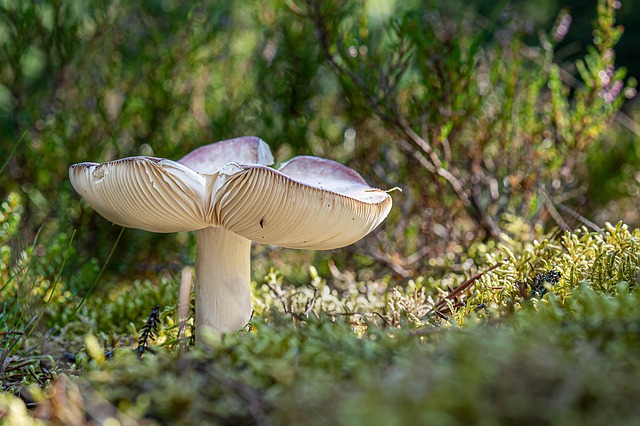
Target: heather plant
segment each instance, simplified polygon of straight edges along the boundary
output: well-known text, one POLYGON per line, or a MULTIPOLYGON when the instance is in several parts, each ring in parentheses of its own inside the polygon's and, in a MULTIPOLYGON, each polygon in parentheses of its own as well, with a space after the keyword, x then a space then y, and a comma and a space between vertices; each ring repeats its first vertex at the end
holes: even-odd
POLYGON ((361 6, 348 2, 318 2, 309 0, 297 12, 316 33, 319 47, 340 82, 353 114, 365 123, 355 129, 370 141, 359 145, 354 161, 375 162, 385 171, 384 179, 403 183, 407 193, 399 225, 407 234, 416 234, 420 243, 405 241, 408 259, 416 247, 423 248, 432 233, 462 241, 475 235, 498 239, 505 238, 504 215, 524 217, 532 224, 552 224, 568 230, 567 212, 587 191, 580 178, 580 165, 585 155, 611 122, 625 100, 635 95, 635 80, 625 80, 626 70, 615 66, 615 48, 623 29, 615 25, 615 12, 620 2, 599 0, 597 18, 593 24, 593 42, 584 57, 571 65, 554 60, 554 49, 570 29, 571 16, 563 10, 550 33, 540 33, 538 46, 525 45, 526 22, 507 10, 493 21, 478 19, 475 14, 462 15, 428 2, 404 3, 401 11, 381 23, 372 19, 361 6), (371 127, 385 129, 376 136, 371 127), (578 76, 571 75, 567 69, 577 69, 578 76))
MULTIPOLYGON (((73 196, 66 175, 68 165, 80 161, 102 161, 132 155, 153 155, 175 159, 201 144, 245 134, 259 135, 271 145, 278 161, 296 154, 322 155, 350 164, 375 185, 405 188, 388 233, 379 233, 355 248, 407 277, 427 266, 428 259, 444 255, 458 244, 465 246, 478 238, 509 239, 506 222, 520 216, 533 225, 571 227, 585 210, 602 212, 599 223, 618 220, 607 214, 607 206, 637 190, 630 168, 637 154, 626 133, 611 137, 608 130, 623 101, 634 94, 634 83, 616 63, 615 47, 623 31, 615 24, 616 1, 599 1, 592 46, 578 60, 567 62, 555 57, 555 48, 571 28, 570 14, 562 12, 553 28, 536 35, 516 8, 497 9, 482 16, 461 3, 391 2, 386 7, 366 2, 340 1, 262 2, 259 8, 250 3, 224 2, 187 4, 147 0, 139 3, 97 3, 90 8, 69 2, 4 2, 0 8, 1 54, 0 143, 6 152, 17 149, 0 178, 1 190, 23 192, 27 240, 42 222, 61 221, 68 234, 75 227, 85 230, 75 237, 89 247, 92 240, 105 241, 84 258, 106 257, 118 234, 73 196), (605 170, 618 184, 604 192, 596 189, 602 183, 583 166, 585 156, 594 165, 613 165, 605 170), (617 154, 624 144, 629 155, 617 154), (24 143, 14 143, 26 132, 24 143)), ((113 266, 131 269, 136 265, 185 263, 190 255, 172 258, 156 250, 160 237, 164 244, 189 244, 185 236, 162 237, 127 231, 113 266)))

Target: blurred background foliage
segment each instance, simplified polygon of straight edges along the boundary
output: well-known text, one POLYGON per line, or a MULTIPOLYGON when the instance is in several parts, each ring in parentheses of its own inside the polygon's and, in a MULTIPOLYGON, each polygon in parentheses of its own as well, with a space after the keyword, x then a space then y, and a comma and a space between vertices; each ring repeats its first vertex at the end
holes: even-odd
MULTIPOLYGON (((466 424, 478 418, 601 425, 604 419, 636 420, 638 363, 640 233, 637 200, 640 190, 639 112, 635 90, 640 13, 635 2, 540 0, 536 2, 351 0, 217 1, 144 0, 140 1, 0 0, 0 372, 3 390, 20 396, 39 418, 86 425, 80 396, 95 388, 122 412, 143 422, 209 418, 221 422, 273 420, 292 425, 312 412, 318 421, 405 423, 422 415, 454 415, 449 424, 466 424), (245 333, 229 335, 214 347, 203 346, 184 353, 176 305, 180 269, 194 261, 194 235, 158 235, 115 227, 100 217, 71 189, 66 172, 70 164, 143 154, 178 159, 200 145, 241 135, 258 135, 270 144, 278 163, 303 153, 339 160, 360 172, 374 187, 399 187, 390 217, 371 236, 343 250, 307 252, 255 246, 252 292, 256 316, 245 333), (130 350, 144 334, 144 319, 156 304, 157 334, 141 364, 130 350), (84 377, 72 383, 58 374, 79 375, 84 377)), ((16 419, 27 417, 23 403, 0 394, 0 417, 19 409, 16 419)), ((194 324, 187 320, 187 338, 194 324)))
MULTIPOLYGON (((373 268, 405 279, 461 263, 463 249, 478 241, 523 241, 553 229, 623 219, 633 226, 640 223, 634 202, 640 188, 636 165, 639 159, 634 83, 620 64, 631 66, 630 75, 638 75, 637 56, 630 47, 637 38, 637 5, 630 1, 575 2, 567 10, 565 1, 495 2, 365 0, 232 2, 193 2, 166 0, 80 2, 51 0, 30 1, 4 0, 0 1, 0 149, 7 164, 0 176, 0 194, 18 193, 22 200, 20 233, 9 243, 24 249, 40 231, 40 242, 76 231, 74 251, 63 274, 71 276, 78 266, 96 258, 104 262, 120 231, 100 217, 71 190, 67 175, 68 165, 82 161, 100 162, 131 155, 151 155, 175 159, 204 144, 241 135, 258 135, 270 144, 278 162, 305 153, 338 160, 359 171, 372 186, 402 188, 389 219, 372 236, 342 252, 296 254, 303 263, 314 262, 327 275, 332 263, 365 274, 373 268), (618 50, 617 43, 622 32, 615 24, 614 12, 629 25, 618 50)), ((193 237, 187 234, 161 236, 127 229, 109 267, 140 275, 176 269, 193 261, 193 237)), ((284 255, 277 247, 256 247, 256 276, 261 276, 284 255)), ((308 267, 278 264, 291 279, 307 279, 308 267)))

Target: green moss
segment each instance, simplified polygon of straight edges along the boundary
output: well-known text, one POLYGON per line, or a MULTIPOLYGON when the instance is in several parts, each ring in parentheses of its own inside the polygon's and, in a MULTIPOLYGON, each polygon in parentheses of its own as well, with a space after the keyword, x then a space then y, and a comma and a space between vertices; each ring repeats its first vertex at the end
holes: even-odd
MULTIPOLYGON (((451 273, 439 280, 419 279, 402 288, 383 281, 359 283, 346 280, 331 287, 312 269, 310 287, 296 287, 274 272, 267 275, 262 285, 254 287, 255 305, 260 308, 247 329, 180 351, 171 308, 166 308, 156 343, 139 359, 132 336, 121 341, 106 360, 101 352, 109 348, 104 336, 91 339, 93 358, 79 357, 78 362, 84 371, 77 379, 61 383, 70 402, 74 386, 94 392, 74 409, 89 414, 90 401, 105 401, 116 410, 114 416, 125 416, 147 424, 214 424, 271 422, 277 424, 402 424, 417 422, 459 425, 472 423, 489 424, 632 424, 640 419, 638 380, 640 376, 640 295, 636 280, 640 266, 640 233, 619 224, 597 234, 581 230, 523 246, 519 253, 506 250, 488 253, 486 268, 500 261, 500 266, 471 281, 467 291, 443 305, 438 303, 450 296, 449 284, 458 285, 468 277, 451 273), (543 297, 529 288, 535 284, 545 286, 543 297), (563 275, 549 274, 538 274, 551 268, 563 275)), ((57 407, 60 392, 46 391, 40 407, 57 407)), ((123 287, 108 298, 117 313, 119 296, 128 292, 123 287)), ((153 300, 153 288, 139 285, 141 297, 153 300)), ((87 308, 110 305, 97 297, 87 301, 87 308)), ((137 327, 143 327, 149 308, 138 311, 137 327)), ((49 420, 52 414, 43 409, 35 414, 49 420)))
POLYGON ((441 328, 419 333, 406 328, 389 329, 371 326, 366 332, 354 333, 353 324, 341 317, 313 319, 298 324, 287 315, 253 321, 253 331, 228 336, 213 345, 192 349, 185 354, 164 352, 138 360, 133 350, 118 350, 114 359, 90 370, 81 377, 127 416, 164 423, 253 423, 268 419, 277 424, 404 424, 415 422, 454 424, 600 424, 632 424, 640 418, 636 402, 640 392, 634 384, 640 379, 640 292, 621 283, 613 293, 605 294, 582 285, 563 303, 553 296, 537 304, 530 304, 495 327, 483 322, 459 328, 441 328))
MULTIPOLYGON (((620 223, 598 232, 577 231, 510 246, 473 246, 471 258, 485 257, 484 263, 466 272, 449 272, 439 277, 419 277, 400 287, 388 277, 361 282, 345 273, 328 282, 312 266, 308 285, 299 287, 274 270, 253 286, 254 318, 245 330, 181 349, 189 340, 179 336, 175 308, 179 278, 168 275, 157 281, 123 282, 107 291, 97 290, 74 315, 83 294, 76 294, 51 272, 68 256, 71 239, 59 234, 48 252, 36 255, 32 247, 21 253, 5 249, 6 259, 1 292, 13 304, 3 304, 3 389, 20 394, 38 409, 27 415, 22 402, 5 394, 0 403, 1 421, 41 420, 74 424, 70 419, 96 416, 96 404, 111 417, 147 424, 222 424, 235 423, 320 424, 403 424, 416 421, 447 424, 485 423, 490 424, 632 424, 640 419, 637 383, 640 379, 640 293, 637 283, 640 270, 640 233, 620 223), (157 331, 145 341, 149 346, 140 359, 136 347, 151 308, 158 305, 157 331), (28 292, 17 284, 24 281, 33 283, 28 292)), ((6 221, 18 221, 19 201, 4 206, 6 221)), ((193 334, 191 320, 186 337, 193 334)))

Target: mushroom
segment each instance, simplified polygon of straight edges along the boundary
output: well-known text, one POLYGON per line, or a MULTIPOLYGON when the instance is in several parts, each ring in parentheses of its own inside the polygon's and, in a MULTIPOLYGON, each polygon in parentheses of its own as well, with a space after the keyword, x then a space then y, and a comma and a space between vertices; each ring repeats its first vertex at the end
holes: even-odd
POLYGON ((393 202, 387 192, 370 187, 358 173, 334 161, 308 156, 295 157, 276 170, 267 166, 274 162, 267 143, 256 137, 241 137, 200 147, 178 161, 142 156, 125 158, 100 164, 87 162, 71 165, 69 173, 72 186, 98 213, 115 224, 155 232, 197 231, 196 254, 195 319, 197 328, 208 327, 219 333, 238 330, 248 322, 251 314, 250 287, 250 241, 301 249, 334 249, 354 243, 369 233, 387 216, 393 202))

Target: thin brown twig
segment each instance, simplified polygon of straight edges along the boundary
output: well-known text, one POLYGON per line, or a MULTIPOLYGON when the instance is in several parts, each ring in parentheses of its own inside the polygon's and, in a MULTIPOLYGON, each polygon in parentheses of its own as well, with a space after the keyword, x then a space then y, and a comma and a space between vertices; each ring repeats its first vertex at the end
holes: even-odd
POLYGON ((560 213, 558 212, 554 204, 549 196, 545 191, 540 191, 544 198, 544 204, 547 210, 556 223, 561 227, 563 231, 567 231, 571 229, 560 213))
POLYGON ((392 327, 392 324, 380 313, 376 311, 371 312, 380 318, 380 319, 384 320, 383 321, 387 327, 392 327))
POLYGON ((503 264, 499 262, 487 269, 479 272, 465 281, 448 294, 445 298, 436 304, 435 307, 428 311, 425 315, 426 316, 433 312, 439 314, 441 309, 446 305, 448 301, 454 300, 470 288, 472 284, 484 275, 494 270, 503 264))
POLYGON ((308 317, 309 314, 312 310, 315 304, 316 298, 317 300, 317 295, 318 291, 315 287, 314 290, 313 296, 311 299, 307 300, 304 313, 301 315, 308 317))
POLYGON ((25 333, 24 331, 18 330, 10 330, 6 331, 2 331, 1 330, 0 335, 6 336, 4 335, 24 335, 25 333))
POLYGON ((362 316, 371 315, 375 315, 382 319, 386 326, 391 327, 393 326, 389 320, 385 318, 382 314, 376 311, 371 311, 373 312, 336 312, 330 313, 330 315, 345 316, 353 316, 358 315, 362 316))

